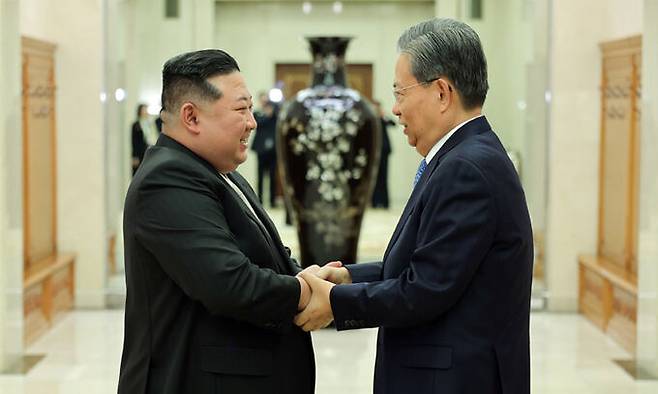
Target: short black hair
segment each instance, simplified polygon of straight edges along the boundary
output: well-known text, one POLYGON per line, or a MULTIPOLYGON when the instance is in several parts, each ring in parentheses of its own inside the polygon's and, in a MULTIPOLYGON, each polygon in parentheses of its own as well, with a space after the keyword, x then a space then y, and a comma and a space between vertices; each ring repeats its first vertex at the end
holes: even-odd
POLYGON ((240 70, 236 60, 223 50, 215 49, 207 49, 182 54, 169 59, 164 65, 162 73, 162 111, 176 113, 184 101, 192 97, 204 100, 216 100, 221 98, 222 93, 206 80, 219 75, 226 75, 240 70))

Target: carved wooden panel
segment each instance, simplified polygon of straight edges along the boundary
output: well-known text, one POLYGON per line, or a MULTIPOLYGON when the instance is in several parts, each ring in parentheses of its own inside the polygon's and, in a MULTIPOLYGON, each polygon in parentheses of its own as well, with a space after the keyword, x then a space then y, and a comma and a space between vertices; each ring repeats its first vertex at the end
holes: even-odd
POLYGON ((55 104, 55 75, 54 45, 49 43, 28 38, 22 38, 22 60, 23 76, 22 80, 23 124, 24 228, 25 274, 29 275, 39 269, 45 259, 57 253, 56 242, 56 175, 55 104))
POLYGON ((581 312, 587 316, 591 321, 602 329, 605 329, 606 322, 605 313, 605 301, 604 297, 605 283, 603 277, 593 271, 581 267, 581 287, 580 308, 581 312))
POLYGON ((55 46, 50 43, 23 37, 22 42, 22 101, 23 133, 24 259, 23 307, 24 317, 24 339, 28 344, 51 327, 54 321, 73 306, 74 298, 74 255, 59 253, 57 246, 57 211, 56 196, 57 188, 56 169, 55 96, 55 46))
POLYGON ((639 110, 641 51, 641 36, 601 44, 603 58, 602 63, 600 178, 599 231, 599 254, 628 272, 637 273, 636 253, 637 237, 637 200, 639 145, 639 110))
POLYGON ((637 250, 639 159, 639 139, 641 84, 641 36, 602 43, 600 170, 598 248, 596 256, 579 256, 579 306, 582 313, 631 353, 636 352, 637 284, 637 250))
POLYGON ((72 308, 74 301, 74 290, 75 256, 71 254, 60 254, 47 260, 42 269, 24 280, 23 291, 24 324, 25 328, 24 333, 25 342, 29 344, 41 334, 51 327, 53 323, 61 317, 64 313, 72 308))
POLYGON ((622 345, 622 346, 631 353, 635 353, 636 338, 637 295, 620 288, 614 288, 612 294, 612 309, 611 314, 606 331, 610 336, 622 345))
POLYGON ((614 339, 630 353, 635 353, 636 337, 637 299, 637 287, 633 276, 613 262, 602 257, 584 255, 579 257, 579 311, 614 339))
POLYGON ((45 290, 44 286, 32 286, 24 289, 23 295, 24 303, 24 325, 25 329, 24 336, 26 343, 30 343, 40 335, 46 331, 47 331, 50 325, 46 310, 44 290, 45 290))
POLYGON ((74 296, 73 291, 73 282, 74 268, 73 264, 68 264, 53 272, 51 281, 52 303, 51 320, 54 321, 58 320, 64 313, 73 307, 74 296))
POLYGON ((630 198, 631 202, 629 212, 628 220, 629 234, 628 240, 629 246, 629 259, 627 263, 627 271, 636 279, 638 272, 637 252, 638 238, 639 218, 638 214, 639 206, 639 181, 640 145, 641 105, 642 86, 641 83, 642 78, 641 63, 642 65, 641 50, 634 54, 635 76, 634 90, 629 93, 634 97, 632 109, 634 115, 634 127, 635 131, 632 135, 631 144, 631 155, 632 159, 630 163, 630 198))

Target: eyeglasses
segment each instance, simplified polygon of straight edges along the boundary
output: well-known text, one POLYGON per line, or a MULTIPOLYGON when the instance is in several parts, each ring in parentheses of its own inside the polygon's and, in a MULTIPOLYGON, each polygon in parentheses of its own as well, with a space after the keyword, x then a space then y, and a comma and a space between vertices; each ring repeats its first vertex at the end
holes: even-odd
POLYGON ((402 95, 401 93, 406 90, 419 86, 428 84, 435 81, 439 79, 438 77, 433 79, 421 82, 404 87, 393 89, 392 92, 396 102, 399 102, 402 95))

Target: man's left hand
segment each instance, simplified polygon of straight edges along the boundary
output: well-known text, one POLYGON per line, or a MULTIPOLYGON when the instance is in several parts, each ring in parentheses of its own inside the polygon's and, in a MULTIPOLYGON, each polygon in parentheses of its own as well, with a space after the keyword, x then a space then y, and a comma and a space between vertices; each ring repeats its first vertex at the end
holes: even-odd
POLYGON ((333 314, 330 303, 330 291, 335 284, 325 281, 319 278, 311 272, 304 271, 299 274, 308 284, 311 287, 312 293, 311 299, 305 309, 295 317, 294 322, 305 331, 313 331, 328 326, 333 320, 333 314))

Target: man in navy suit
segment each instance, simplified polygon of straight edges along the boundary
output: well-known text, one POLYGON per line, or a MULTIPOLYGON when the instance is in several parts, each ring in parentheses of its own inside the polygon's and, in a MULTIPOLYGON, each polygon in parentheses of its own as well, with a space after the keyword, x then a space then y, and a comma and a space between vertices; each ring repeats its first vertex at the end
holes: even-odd
POLYGON ((296 318, 296 323, 306 330, 318 329, 334 319, 337 330, 379 327, 374 387, 374 393, 525 394, 530 393, 529 317, 533 254, 531 227, 524 194, 517 174, 502 145, 481 112, 488 88, 486 62, 478 35, 466 24, 448 19, 434 19, 414 26, 405 31, 398 41, 399 55, 395 71, 393 112, 402 124, 409 143, 423 156, 412 192, 381 262, 338 267, 333 264, 303 274, 313 291, 310 303, 296 318))

